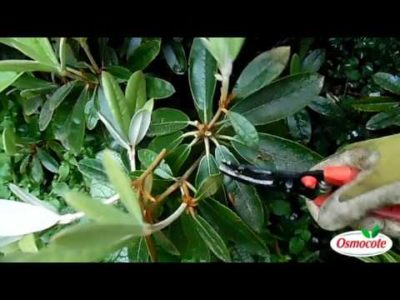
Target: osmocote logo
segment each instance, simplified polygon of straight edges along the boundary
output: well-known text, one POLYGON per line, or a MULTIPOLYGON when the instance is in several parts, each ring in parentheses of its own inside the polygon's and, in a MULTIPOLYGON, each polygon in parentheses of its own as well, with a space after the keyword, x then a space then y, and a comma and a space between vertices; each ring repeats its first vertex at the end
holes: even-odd
POLYGON ((392 240, 387 236, 379 232, 380 230, 379 226, 375 226, 372 230, 363 229, 359 231, 352 231, 340 234, 336 236, 331 240, 330 245, 333 250, 340 254, 348 256, 357 257, 366 257, 379 255, 384 253, 390 250, 393 244, 392 240))

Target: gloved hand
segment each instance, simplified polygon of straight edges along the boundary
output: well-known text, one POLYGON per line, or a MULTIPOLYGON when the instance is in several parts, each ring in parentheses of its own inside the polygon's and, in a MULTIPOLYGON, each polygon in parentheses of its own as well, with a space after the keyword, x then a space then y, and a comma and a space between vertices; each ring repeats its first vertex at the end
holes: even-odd
POLYGON ((347 165, 358 169, 361 171, 353 181, 342 186, 334 192, 319 206, 313 201, 307 200, 307 206, 313 218, 323 229, 332 231, 342 229, 348 226, 358 229, 363 228, 371 229, 374 225, 378 225, 384 234, 394 237, 400 237, 400 206, 389 210, 383 209, 400 203, 400 134, 385 137, 359 142, 349 145, 330 157, 313 167, 312 170, 319 170, 327 166, 347 165))

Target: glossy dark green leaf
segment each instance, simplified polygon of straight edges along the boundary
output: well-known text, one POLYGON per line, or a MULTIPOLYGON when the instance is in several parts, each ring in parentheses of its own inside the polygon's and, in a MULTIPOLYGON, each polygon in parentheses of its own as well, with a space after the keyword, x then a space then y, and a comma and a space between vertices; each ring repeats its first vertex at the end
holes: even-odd
POLYGON ((37 156, 36 155, 32 157, 31 166, 31 177, 35 182, 39 184, 42 182, 43 178, 43 169, 37 156))
POLYGON ((36 113, 38 109, 42 104, 43 102, 43 98, 41 97, 35 97, 33 98, 27 99, 23 99, 23 106, 24 114, 28 115, 29 116, 36 113))
POLYGON ((271 205, 272 211, 275 215, 280 216, 289 216, 291 212, 290 204, 287 201, 283 200, 275 200, 271 202, 271 205))
POLYGON ((236 151, 245 159, 250 163, 257 166, 269 168, 274 167, 279 170, 306 171, 323 158, 320 155, 300 144, 280 137, 268 134, 259 134, 260 140, 258 151, 245 146, 237 142, 233 141, 232 144, 236 151))
POLYGON ((240 217, 227 207, 215 200, 209 198, 199 204, 200 213, 214 228, 221 236, 242 246, 251 253, 263 256, 268 256, 269 252, 263 241, 261 239, 253 230, 240 219, 240 217))
POLYGON ((163 43, 162 49, 164 57, 168 65, 172 71, 176 74, 181 75, 185 73, 187 68, 187 64, 185 52, 182 44, 181 43, 174 40, 171 40, 164 44, 163 43))
POLYGON ((164 233, 160 231, 158 231, 153 234, 155 241, 156 245, 157 244, 168 253, 175 256, 180 256, 180 252, 172 242, 170 239, 168 239, 164 233))
POLYGON ((294 53, 291 59, 290 64, 290 75, 293 75, 301 72, 301 63, 300 58, 297 53, 294 53))
POLYGON ((108 106, 111 111, 112 116, 116 124, 121 128, 123 133, 126 135, 128 134, 131 117, 130 111, 128 107, 127 102, 123 93, 119 85, 111 74, 103 71, 101 80, 105 98, 107 102, 108 106))
POLYGON ((136 224, 141 225, 143 224, 143 218, 141 208, 139 203, 139 199, 137 191, 132 189, 130 180, 128 176, 120 165, 115 158, 115 156, 110 150, 106 150, 103 154, 103 165, 106 172, 109 180, 112 185, 117 193, 119 194, 121 201, 134 218, 136 222, 136 224))
POLYGON ((145 103, 147 99, 146 86, 146 80, 144 75, 142 71, 137 71, 132 74, 129 78, 125 92, 125 96, 127 103, 131 116, 134 116, 135 112, 142 108, 145 103))
POLYGON ((87 88, 84 88, 79 97, 72 110, 71 118, 67 128, 68 136, 67 134, 68 144, 73 154, 79 154, 83 145, 86 124, 85 119, 85 107, 87 102, 90 98, 89 92, 87 88))
POLYGON ((313 98, 317 96, 322 88, 323 82, 323 77, 317 74, 298 74, 280 79, 256 92, 234 105, 231 110, 241 114, 249 120, 253 125, 260 125, 270 123, 279 120, 297 112, 309 104, 313 98))
POLYGON ((400 77, 398 76, 387 73, 381 72, 379 72, 373 75, 373 81, 384 89, 395 94, 400 95, 400 77))
POLYGON ((53 116, 54 110, 53 111, 50 107, 50 101, 48 100, 46 100, 43 105, 40 112, 39 119, 39 127, 40 131, 44 131, 48 126, 53 116))
POLYGON ((317 72, 325 61, 325 50, 321 49, 317 49, 312 51, 309 55, 305 57, 302 63, 302 72, 317 72))
POLYGON ((319 96, 317 97, 313 97, 313 98, 309 104, 308 107, 314 111, 322 115, 330 117, 339 117, 344 114, 343 113, 340 107, 331 99, 327 97, 323 97, 319 96))
POLYGON ((30 161, 31 156, 29 155, 27 155, 21 162, 20 166, 19 171, 21 174, 25 174, 29 163, 30 161))
POLYGON ((367 97, 354 101, 351 105, 353 108, 359 111, 368 112, 379 112, 388 111, 400 105, 400 103, 393 98, 389 97, 367 97))
POLYGON ((4 91, 7 88, 15 82, 22 73, 12 72, 0 72, 0 92, 4 91))
MULTIPOLYGON (((262 230, 264 223, 264 209, 259 196, 254 186, 242 183, 232 179, 228 176, 224 176, 224 184, 227 195, 238 214, 247 224, 257 232, 262 230)), ((231 162, 235 164, 239 163, 229 150, 224 146, 220 146, 215 149, 215 155, 218 166, 221 164, 223 160, 231 162)))
POLYGON ((165 149, 170 152, 171 151, 175 149, 183 140, 183 133, 182 131, 178 131, 167 135, 160 136, 156 136, 149 144, 147 148, 158 153, 165 149))
POLYGON ((236 98, 241 99, 245 98, 260 89, 267 85, 279 76, 285 68, 288 62, 290 55, 290 47, 278 47, 262 53, 252 60, 244 69, 240 75, 233 91, 236 95, 236 98))
POLYGON ((395 125, 400 126, 400 108, 396 108, 392 110, 387 112, 381 112, 374 115, 370 118, 366 124, 366 128, 369 130, 378 130, 386 128, 395 125))
POLYGON ((114 77, 122 81, 128 81, 131 75, 132 74, 130 70, 124 67, 116 65, 113 65, 106 68, 106 71, 113 75, 114 77))
POLYGON ((188 126, 189 118, 186 114, 179 110, 170 108, 161 108, 154 111, 152 115, 151 125, 148 134, 151 136, 160 135, 164 135, 172 133, 183 129, 188 126))
POLYGON ((185 240, 185 244, 182 251, 182 262, 210 262, 210 251, 207 245, 203 240, 196 229, 196 225, 193 219, 190 215, 186 214, 182 214, 179 220, 182 228, 183 234, 186 238, 185 240))
POLYGON ((175 93, 175 89, 171 83, 165 80, 158 78, 150 76, 146 76, 146 87, 147 97, 151 99, 162 99, 167 98, 171 96, 175 93))
POLYGON ((199 38, 194 38, 189 58, 189 82, 192 95, 198 114, 202 122, 206 122, 211 121, 213 109, 213 102, 216 85, 215 73, 217 72, 217 64, 215 60, 205 47, 199 38))
POLYGON ((298 141, 299 141, 306 144, 310 141, 311 137, 312 130, 310 117, 306 109, 302 109, 304 110, 301 110, 295 114, 288 117, 287 118, 287 122, 289 131, 292 137, 298 141))
POLYGON ((132 240, 132 242, 130 246, 129 245, 128 255, 131 262, 148 262, 149 260, 149 255, 148 250, 145 239, 144 237, 137 237, 132 240))
POLYGON ((159 53, 161 44, 161 38, 149 38, 147 39, 142 39, 141 43, 133 52, 128 58, 128 65, 129 69, 133 72, 139 70, 143 70, 156 58, 159 53))
POLYGON ((23 73, 12 85, 13 86, 21 90, 30 89, 49 88, 51 87, 55 88, 59 87, 55 84, 51 82, 34 77, 32 74, 23 73))
POLYGON ((240 114, 235 112, 229 111, 227 115, 236 133, 246 146, 253 148, 257 148, 258 147, 259 139, 258 134, 255 128, 245 117, 240 114))
POLYGON ((58 173, 59 165, 59 163, 46 151, 42 149, 38 149, 37 154, 38 157, 43 166, 49 171, 53 173, 58 173))
POLYGON ((192 148, 188 145, 190 144, 183 144, 179 146, 174 150, 167 156, 166 160, 174 174, 178 173, 181 168, 190 154, 192 148))
POLYGON ((80 192, 71 191, 65 194, 65 198, 66 202, 77 211, 83 212, 86 216, 95 221, 101 223, 106 224, 135 225, 133 218, 129 215, 114 207, 110 205, 104 204, 99 201, 92 198, 80 192))
POLYGON ((107 174, 106 174, 103 166, 101 161, 97 159, 86 158, 79 161, 78 168, 81 173, 86 176, 90 179, 93 179, 104 182, 107 182, 107 174))
POLYGON ((212 175, 204 179, 199 186, 195 195, 195 198, 199 201, 204 199, 210 197, 215 194, 222 185, 223 183, 223 178, 222 174, 218 174, 216 175, 212 175))
POLYGON ((301 239, 297 237, 295 237, 291 239, 289 243, 289 249, 290 253, 294 254, 298 254, 303 250, 305 246, 305 242, 301 239))
POLYGON ((57 109, 60 105, 66 98, 71 92, 74 87, 76 86, 77 82, 78 81, 72 81, 65 84, 60 87, 50 96, 48 100, 49 104, 49 109, 55 111, 53 110, 57 109))
POLYGON ((194 219, 196 225, 196 229, 199 234, 212 252, 221 260, 225 262, 230 262, 231 258, 230 257, 229 251, 223 240, 220 236, 210 224, 198 214, 194 219))
POLYGON ((15 132, 15 128, 11 126, 6 126, 3 131, 2 136, 2 140, 4 151, 9 155, 13 155, 17 153, 16 138, 15 132))
POLYGON ((209 176, 216 175, 220 174, 220 172, 215 159, 213 155, 209 154, 211 155, 204 155, 200 161, 196 175, 195 182, 196 187, 199 187, 203 181, 209 177, 209 176))
MULTIPOLYGON (((151 150, 147 149, 140 149, 138 152, 138 157, 142 165, 142 169, 149 167, 151 163, 155 160, 158 154, 155 152, 151 150)), ((171 179, 173 175, 171 170, 167 163, 166 165, 164 159, 155 170, 154 173, 164 179, 171 179)))
POLYGON ((96 89, 93 93, 93 95, 91 99, 87 102, 85 107, 86 123, 87 129, 92 130, 95 128, 99 120, 98 112, 97 111, 95 106, 95 102, 98 96, 98 90, 96 89))

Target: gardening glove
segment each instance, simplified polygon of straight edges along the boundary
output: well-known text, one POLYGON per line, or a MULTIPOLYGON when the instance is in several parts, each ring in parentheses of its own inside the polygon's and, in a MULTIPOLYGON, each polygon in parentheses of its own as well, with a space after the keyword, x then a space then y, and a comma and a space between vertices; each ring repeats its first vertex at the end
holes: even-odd
POLYGON ((327 197, 323 203, 319 205, 311 199, 306 200, 307 206, 313 218, 323 229, 331 231, 343 229, 348 226, 359 229, 360 227, 369 229, 376 225, 380 227, 382 233, 394 237, 400 237, 400 134, 355 143, 347 146, 335 154, 313 167, 312 170, 320 170, 328 166, 350 166, 360 171, 354 180, 340 187, 327 197))

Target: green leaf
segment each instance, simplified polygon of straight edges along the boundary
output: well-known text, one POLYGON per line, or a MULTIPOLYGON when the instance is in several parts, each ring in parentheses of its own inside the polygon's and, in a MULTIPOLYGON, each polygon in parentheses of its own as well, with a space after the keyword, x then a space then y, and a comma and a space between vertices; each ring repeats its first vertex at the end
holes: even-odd
POLYGON ((39 119, 39 123, 38 123, 40 132, 41 131, 44 131, 48 126, 53 116, 54 110, 53 111, 50 107, 50 101, 48 100, 46 100, 43 105, 40 112, 39 119))
POLYGON ((65 198, 66 202, 77 211, 83 212, 91 219, 97 222, 106 224, 123 225, 135 225, 135 223, 131 216, 125 213, 110 205, 104 204, 99 201, 92 198, 80 192, 71 191, 65 194, 65 198))
POLYGON ((301 110, 295 114, 288 117, 287 118, 287 122, 289 131, 292 137, 301 142, 306 144, 310 141, 311 137, 312 130, 310 117, 306 109, 302 109, 304 110, 301 110))
POLYGON ((211 155, 204 155, 200 161, 197 172, 195 180, 195 187, 199 187, 204 180, 211 176, 220 174, 220 172, 215 159, 213 155, 209 154, 211 155))
POLYGON ((85 106, 86 124, 88 130, 93 130, 96 126, 99 120, 99 118, 97 110, 95 106, 95 102, 98 96, 98 91, 99 90, 95 89, 91 98, 86 104, 85 106))
POLYGON ((186 239, 184 241, 183 249, 181 250, 182 256, 181 255, 182 262, 210 262, 210 251, 207 245, 197 231, 197 227, 193 218, 186 214, 182 214, 178 222, 179 222, 180 228, 173 228, 176 230, 172 233, 177 232, 181 227, 182 233, 178 236, 182 237, 183 235, 186 239))
POLYGON ((34 181, 39 184, 42 182, 43 178, 43 170, 39 160, 37 156, 36 155, 32 157, 31 166, 31 176, 34 181))
POLYGON ((175 256, 180 256, 180 252, 172 242, 171 240, 167 238, 165 234, 160 231, 158 231, 153 234, 156 244, 157 244, 168 253, 175 256))
POLYGON ((149 98, 158 99, 162 99, 167 98, 174 94, 175 93, 175 89, 172 84, 165 80, 158 78, 150 76, 146 76, 146 90, 148 97, 149 98))
POLYGON ((151 118, 152 111, 144 108, 139 110, 138 110, 132 118, 129 129, 129 133, 128 137, 129 139, 130 145, 135 146, 139 144, 142 141, 149 129, 151 118))
POLYGON ((113 122, 108 121, 100 112, 98 115, 100 119, 116 142, 122 147, 126 149, 130 149, 130 147, 129 142, 127 137, 121 133, 119 129, 115 128, 112 123, 113 122))
POLYGON ((133 52, 128 58, 128 65, 129 69, 133 72, 139 70, 143 70, 156 58, 159 53, 161 44, 161 38, 153 38, 151 39, 143 39, 142 43, 133 52))
POLYGON ((102 85, 104 92, 105 98, 110 109, 113 117, 116 123, 122 130, 125 135, 128 135, 129 127, 131 119, 131 115, 124 95, 120 87, 112 75, 108 73, 103 71, 102 74, 102 85))
POLYGON ((36 113, 38 109, 43 103, 43 98, 41 97, 37 97, 33 98, 27 99, 25 97, 23 100, 23 106, 24 114, 27 114, 25 115, 30 116, 36 113))
POLYGON ((40 63, 36 61, 26 60, 1 60, 0 63, 0 72, 35 72, 39 71, 44 72, 56 72, 58 71, 51 66, 40 63))
POLYGON ((285 68, 288 62, 290 55, 290 47, 278 47, 269 51, 263 52, 251 61, 244 69, 240 75, 234 88, 233 93, 236 94, 236 98, 243 99, 267 85, 279 76, 285 68))
POLYGON ((224 73, 229 76, 230 74, 230 69, 232 64, 238 55, 241 49, 245 39, 243 38, 223 38, 217 37, 219 38, 210 38, 206 39, 204 38, 201 40, 207 49, 213 56, 218 63, 221 73, 224 73))
MULTIPOLYGON (((228 176, 224 176, 224 185, 229 198, 240 217, 258 233, 262 230, 264 223, 264 209, 260 198, 254 186, 242 183, 232 179, 228 176)), ((238 165, 239 163, 229 150, 224 146, 218 146, 215 150, 215 155, 218 166, 221 164, 223 160, 231 162, 238 165)))
POLYGON ((195 195, 195 198, 199 201, 206 198, 210 197, 216 193, 222 184, 223 178, 224 177, 220 174, 216 175, 212 175, 204 179, 201 183, 195 195))
POLYGON ((259 255, 264 257, 269 255, 268 249, 258 235, 247 225, 240 219, 240 217, 227 207, 215 200, 209 198, 199 204, 200 213, 213 227, 221 236, 242 246, 248 251, 254 254, 259 255))
POLYGON ((108 66, 105 70, 111 74, 116 78, 124 82, 129 80, 132 74, 132 72, 128 69, 124 67, 116 65, 110 65, 112 66, 108 66))
POLYGON ((59 70, 60 66, 53 49, 48 39, 46 38, 0 38, 0 42, 3 43, 20 51, 32 59, 37 61, 41 63, 52 67, 57 70, 59 70))
POLYGON ((137 71, 131 75, 128 81, 127 86, 125 92, 125 96, 130 113, 133 116, 135 112, 142 108, 147 99, 146 88, 146 80, 144 75, 142 71, 137 71))
POLYGON ((245 117, 240 114, 235 112, 229 111, 227 115, 236 133, 246 146, 253 148, 257 148, 258 147, 259 139, 258 134, 255 128, 245 117))
POLYGON ((381 72, 377 72, 379 73, 374 74, 372 78, 373 78, 374 82, 384 89, 395 94, 400 95, 400 77, 398 76, 387 73, 381 72))
POLYGON ((191 147, 187 144, 183 144, 179 146, 168 155, 166 159, 170 167, 174 174, 178 173, 180 169, 183 165, 189 156, 191 151, 191 147))
POLYGON ((381 228, 377 225, 376 225, 372 228, 371 233, 371 237, 374 238, 379 234, 381 228))
POLYGON ((10 126, 6 126, 3 131, 2 136, 3 147, 5 151, 8 155, 13 155, 17 153, 16 139, 15 132, 15 128, 10 126))
POLYGON ((119 163, 115 160, 114 156, 110 150, 106 150, 103 154, 103 164, 106 172, 108 176, 109 180, 117 193, 119 194, 121 201, 130 213, 134 216, 136 224, 143 225, 143 218, 139 202, 138 193, 131 188, 131 183, 129 177, 125 173, 119 163))
POLYGON ((34 253, 38 252, 38 249, 35 242, 35 238, 34 234, 29 234, 22 237, 22 238, 18 243, 19 247, 23 253, 34 253))
POLYGON ((367 97, 354 101, 351 105, 353 108, 359 111, 368 112, 378 112, 389 111, 393 109, 398 106, 399 106, 400 103, 393 98, 389 97, 367 97))
POLYGON ((279 120, 297 112, 309 104, 313 98, 317 96, 322 88, 323 82, 323 77, 317 74, 298 74, 280 79, 256 92, 234 105, 231 110, 241 114, 249 120, 254 125, 261 125, 273 122, 279 120))
POLYGON ((98 262, 106 256, 128 245, 134 237, 142 235, 143 230, 141 226, 124 225, 92 224, 78 224, 67 228, 55 235, 51 244, 47 247, 35 254, 23 255, 18 254, 6 256, 0 259, 0 261, 13 262, 98 262))
POLYGON ((84 88, 79 97, 73 108, 70 121, 67 127, 67 134, 68 144, 73 154, 79 154, 83 145, 86 124, 85 121, 85 107, 90 98, 89 92, 87 88, 84 88))
POLYGON ((0 72, 0 93, 15 82, 22 74, 23 73, 11 72, 0 72))
POLYGON ((30 89, 51 88, 49 87, 55 88, 59 87, 55 84, 41 79, 36 78, 31 74, 28 74, 24 73, 11 85, 21 90, 30 89))
MULTIPOLYGON (((66 38, 60 38, 59 41, 59 51, 60 67, 61 71, 65 71, 66 67, 67 53, 68 49, 67 51, 68 44, 66 42, 66 38)), ((70 51, 72 50, 70 49, 69 49, 70 51)))
POLYGON ((187 115, 179 110, 170 108, 161 108, 154 111, 152 115, 151 125, 148 134, 151 136, 160 135, 164 135, 172 133, 178 131, 187 127, 188 126, 189 118, 187 115))
POLYGON ((294 53, 291 59, 290 64, 290 75, 294 75, 301 72, 301 62, 300 58, 297 53, 294 53))
POLYGON ((318 96, 319 97, 313 97, 313 100, 309 103, 308 107, 314 111, 322 115, 330 117, 340 117, 343 113, 341 109, 331 98, 318 96))
POLYGON ((304 58, 302 65, 302 72, 317 72, 325 61, 325 50, 321 49, 317 49, 312 51, 309 55, 304 58))
POLYGON ((213 106, 213 102, 216 85, 216 80, 215 75, 217 71, 217 63, 204 46, 199 38, 194 38, 189 58, 189 84, 196 109, 202 122, 208 122, 212 119, 213 106))
POLYGON ((269 168, 274 167, 279 170, 306 171, 322 159, 320 155, 300 144, 280 137, 268 134, 259 134, 260 140, 258 151, 237 142, 233 141, 232 144, 235 150, 246 160, 250 163, 256 166, 269 168))
POLYGON ((291 212, 291 208, 289 203, 287 201, 283 200, 275 200, 271 202, 271 205, 272 211, 275 215, 280 216, 289 216, 291 212))
POLYGON ((181 43, 174 40, 172 40, 162 45, 162 48, 163 54, 166 61, 171 70, 176 74, 180 75, 184 74, 187 68, 187 64, 185 52, 182 44, 181 43))
MULTIPOLYGON (((151 163, 155 160, 158 154, 155 152, 151 150, 147 149, 140 149, 138 152, 138 157, 142 165, 142 169, 149 167, 151 163)), ((154 173, 160 177, 164 179, 171 179, 173 176, 172 172, 170 168, 165 162, 166 161, 162 160, 158 167, 155 169, 154 173)))
POLYGON ((289 245, 289 249, 290 253, 294 254, 298 254, 302 252, 305 246, 305 242, 301 239, 297 237, 294 237, 290 240, 289 245))
POLYGON ((169 152, 175 149, 183 140, 183 133, 182 131, 178 131, 167 135, 160 136, 156 136, 149 144, 147 148, 153 151, 158 153, 165 149, 169 152))
POLYGON ((48 100, 49 104, 49 109, 53 111, 58 108, 61 104, 71 92, 78 82, 76 81, 72 81, 65 84, 60 87, 50 96, 48 100))
POLYGON ((136 237, 138 238, 134 238, 129 248, 128 252, 129 258, 131 262, 148 262, 149 260, 149 255, 145 239, 144 237, 136 237))
POLYGON ((210 224, 204 219, 201 216, 197 215, 194 219, 196 225, 196 229, 199 234, 212 252, 220 259, 225 262, 230 262, 231 260, 228 248, 227 247, 224 242, 220 236, 210 224))
POLYGON ((381 112, 374 115, 370 118, 366 124, 366 128, 369 130, 378 130, 386 128, 395 125, 399 126, 400 124, 400 108, 396 108, 392 110, 387 112, 381 112))
POLYGON ((370 232, 366 229, 361 229, 362 234, 367 238, 371 238, 370 232))
POLYGON ((38 149, 37 154, 38 157, 44 167, 49 171, 53 173, 58 173, 59 165, 59 163, 46 151, 42 149, 38 149))
POLYGON ((107 182, 107 174, 106 174, 101 161, 97 159, 93 159, 87 158, 79 161, 78 166, 79 171, 90 179, 94 179, 103 182, 107 182))

